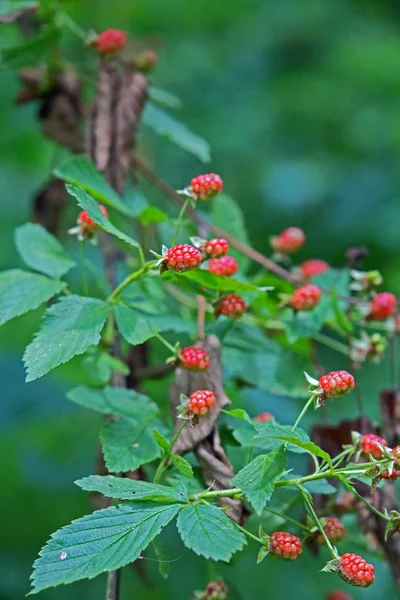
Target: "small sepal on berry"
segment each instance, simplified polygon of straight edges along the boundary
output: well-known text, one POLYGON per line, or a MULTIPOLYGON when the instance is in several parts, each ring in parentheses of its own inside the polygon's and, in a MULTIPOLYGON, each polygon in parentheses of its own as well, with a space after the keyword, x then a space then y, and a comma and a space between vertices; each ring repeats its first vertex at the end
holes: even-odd
POLYGON ((264 559, 265 557, 269 555, 270 551, 269 550, 266 546, 261 546, 257 555, 257 564, 261 563, 264 559))
POLYGON ((390 520, 388 520, 386 525, 385 532, 385 542, 390 534, 390 536, 391 536, 400 531, 400 514, 397 510, 392 510, 390 513, 390 520))

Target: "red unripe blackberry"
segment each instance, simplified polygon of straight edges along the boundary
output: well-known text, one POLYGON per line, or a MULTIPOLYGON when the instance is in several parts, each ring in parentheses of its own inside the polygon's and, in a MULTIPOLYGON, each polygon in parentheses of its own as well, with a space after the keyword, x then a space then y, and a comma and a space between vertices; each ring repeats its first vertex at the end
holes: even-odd
POLYGON ((291 254, 297 252, 304 245, 306 238, 304 233, 301 228, 295 227, 291 227, 286 229, 278 236, 272 238, 271 243, 273 249, 279 252, 286 254, 291 254))
POLYGON ((167 269, 179 272, 182 272, 196 268, 201 264, 202 256, 200 250, 188 244, 179 244, 168 249, 164 262, 167 269))
POLYGON ((205 243, 203 249, 208 258, 216 258, 220 257, 224 255, 228 252, 230 248, 228 243, 225 239, 221 238, 215 238, 210 240, 205 243))
POLYGON ((228 591, 225 583, 221 580, 215 581, 209 583, 206 588, 204 596, 202 596, 202 600, 226 600, 228 591))
POLYGON ((214 258, 210 260, 209 265, 209 271, 214 274, 229 277, 233 275, 238 271, 239 267, 238 263, 233 257, 229 256, 223 256, 220 258, 214 258))
POLYGON ((286 532, 275 532, 270 536, 269 543, 269 550, 271 554, 285 560, 294 560, 300 557, 302 553, 302 546, 299 538, 286 532))
POLYGON ((115 53, 125 47, 127 42, 127 36, 126 32, 120 30, 114 29, 108 29, 98 35, 96 42, 98 53, 103 56, 109 54, 115 53))
MULTIPOLYGON (((344 538, 346 534, 345 528, 342 522, 338 518, 332 517, 328 517, 323 527, 324 531, 329 541, 334 544, 344 538)), ((322 545, 326 543, 324 536, 320 532, 316 539, 318 543, 322 545)))
POLYGON ((215 405, 216 399, 214 393, 208 390, 198 390, 190 395, 189 403, 187 405, 187 410, 195 415, 203 416, 215 405))
POLYGON ((267 422, 273 419, 273 415, 270 413, 268 412, 264 412, 254 417, 254 421, 255 421, 260 423, 267 422))
POLYGON ((384 454, 377 444, 378 443, 384 446, 388 446, 386 440, 372 433, 370 434, 363 435, 360 441, 360 448, 364 455, 368 456, 370 455, 374 458, 380 460, 384 455, 384 454))
POLYGON ((373 566, 365 561, 361 556, 350 553, 345 553, 340 559, 339 574, 342 579, 351 585, 365 588, 374 583, 375 577, 375 570, 373 566))
POLYGON ((179 366, 182 368, 193 371, 204 371, 208 369, 210 360, 207 352, 202 348, 196 347, 194 346, 184 347, 180 353, 179 358, 179 366))
POLYGON ((307 311, 312 309, 319 304, 320 299, 321 295, 321 291, 319 287, 313 284, 307 284, 295 290, 292 296, 291 300, 291 304, 294 309, 300 311, 307 311))
POLYGON ((229 318, 237 319, 247 310, 247 306, 244 300, 239 296, 235 294, 227 294, 216 303, 215 312, 215 316, 217 317, 221 315, 225 316, 229 318))
POLYGON ((325 397, 330 398, 335 398, 347 393, 354 388, 355 384, 354 377, 346 371, 342 370, 338 371, 334 371, 322 376, 319 380, 319 383, 323 391, 325 397))
POLYGON ((400 477, 400 470, 393 469, 391 474, 390 475, 388 470, 387 470, 381 473, 380 476, 380 477, 384 479, 393 481, 398 480, 396 479, 400 477))
MULTIPOLYGON (((98 226, 92 219, 88 214, 86 210, 84 210, 79 213, 78 218, 78 224, 86 231, 90 231, 96 229, 98 226)), ((99 207, 101 211, 106 218, 108 218, 108 213, 106 209, 103 205, 99 204, 99 207)))
POLYGON ((222 191, 223 186, 223 182, 221 178, 218 174, 212 173, 208 173, 210 174, 200 175, 192 179, 190 183, 190 188, 193 194, 199 198, 203 200, 207 200, 213 197, 222 191))
POLYGON ((311 259, 306 261, 305 261, 300 265, 300 269, 301 273, 303 279, 309 279, 313 277, 324 273, 330 270, 330 265, 325 261, 321 259, 311 259))
POLYGON ((327 595, 327 600, 354 600, 353 597, 348 594, 347 593, 340 590, 336 590, 338 591, 333 591, 327 595))
POLYGON ((393 293, 383 292, 376 295, 373 299, 370 307, 370 311, 369 318, 375 320, 380 321, 385 320, 395 314, 396 310, 397 300, 393 293))

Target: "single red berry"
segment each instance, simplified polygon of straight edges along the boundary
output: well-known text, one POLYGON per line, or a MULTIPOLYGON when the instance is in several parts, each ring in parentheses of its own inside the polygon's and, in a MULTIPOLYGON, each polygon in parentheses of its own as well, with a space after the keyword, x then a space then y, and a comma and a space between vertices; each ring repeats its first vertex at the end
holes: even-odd
POLYGON ((117 52, 126 46, 127 40, 127 36, 126 32, 120 30, 114 29, 108 29, 99 34, 96 42, 98 51, 100 55, 105 55, 117 52))
POLYGON ((302 546, 299 538, 286 532, 275 532, 270 536, 269 545, 269 549, 270 553, 285 560, 294 560, 300 557, 302 553, 302 546))
POLYGON ((384 453, 378 445, 378 443, 382 445, 387 447, 387 443, 386 440, 372 433, 370 434, 363 435, 360 441, 360 448, 364 455, 368 456, 370 455, 374 458, 380 460, 384 455, 384 453))
POLYGON ((400 470, 393 469, 391 474, 390 475, 388 470, 387 470, 381 473, 380 476, 382 478, 387 480, 391 480, 393 481, 397 480, 400 476, 400 470))
POLYGON ((214 258, 210 260, 209 265, 209 271, 214 274, 229 277, 233 275, 238 271, 239 267, 238 263, 233 257, 229 256, 223 256, 220 258, 214 258))
POLYGON ((347 393, 354 388, 355 384, 354 377, 346 371, 342 370, 338 371, 334 371, 322 376, 319 380, 320 385, 323 391, 324 396, 328 398, 335 398, 347 393))
POLYGON ((284 230, 280 235, 275 237, 271 239, 271 244, 274 250, 287 254, 291 254, 297 252, 304 245, 306 238, 304 233, 301 228, 295 227, 291 227, 284 230))
POLYGON ((210 360, 207 352, 202 348, 197 347, 193 346, 188 346, 183 349, 180 353, 179 358, 179 366, 185 369, 193 371, 204 371, 208 369, 210 360))
MULTIPOLYGON (((345 528, 343 524, 338 518, 334 517, 328 517, 324 525, 323 524, 323 529, 329 541, 333 544, 341 540, 345 537, 346 533, 345 528)), ((320 532, 316 539, 318 543, 322 545, 326 543, 324 536, 320 532)))
POLYGON ((309 279, 315 276, 320 275, 330 270, 330 265, 325 261, 321 259, 311 259, 303 262, 300 266, 301 274, 304 279, 309 279))
POLYGON ((361 556, 350 553, 345 553, 340 559, 339 574, 342 579, 351 585, 365 588, 374 583, 375 578, 374 574, 375 570, 373 566, 365 561, 361 556))
POLYGON ((205 200, 209 199, 220 193, 223 187, 223 182, 221 178, 218 174, 212 173, 208 173, 210 174, 200 175, 192 179, 190 183, 190 188, 193 194, 198 198, 205 200))
POLYGON ((187 244, 179 244, 168 249, 165 260, 165 264, 167 269, 179 272, 190 270, 198 267, 202 260, 202 253, 196 248, 187 244))
MULTIPOLYGON (((92 219, 88 214, 86 210, 84 210, 79 213, 78 218, 78 223, 84 230, 88 231, 96 229, 98 226, 92 219)), ((99 204, 99 207, 101 211, 106 218, 108 218, 108 213, 106 209, 103 205, 99 204)))
POLYGON ((400 464, 400 446, 397 446, 392 449, 393 458, 396 463, 396 464, 400 464))
POLYGON ((376 295, 373 299, 370 308, 370 312, 369 317, 374 320, 380 321, 385 320, 395 314, 396 310, 397 300, 393 293, 383 292, 376 295))
POLYGON ((300 311, 307 311, 312 309, 319 304, 320 299, 321 295, 321 291, 319 287, 313 284, 307 284, 295 290, 292 296, 291 300, 291 304, 294 309, 300 311))
POLYGON ((214 393, 208 390, 198 390, 190 395, 189 403, 187 405, 187 410, 192 413, 196 415, 202 416, 206 414, 216 403, 216 399, 214 393))
POLYGON ((336 590, 329 593, 327 597, 327 600, 353 600, 353 597, 348 594, 347 593, 340 590, 336 590))
POLYGON ((206 588, 204 596, 202 596, 202 599, 207 600, 226 600, 228 591, 225 583, 221 580, 215 581, 209 583, 206 588))
POLYGON ((220 257, 224 255, 228 252, 230 248, 228 243, 225 239, 221 238, 215 238, 208 241, 204 244, 204 251, 208 258, 216 258, 220 257))
POLYGON ((271 413, 267 412, 264 412, 254 417, 254 421, 262 423, 267 422, 273 419, 273 415, 271 413))
POLYGON ((335 505, 335 511, 340 515, 345 513, 354 512, 355 508, 356 500, 354 495, 350 492, 343 492, 337 499, 335 505))
POLYGON ((239 296, 235 294, 227 294, 216 303, 215 312, 215 316, 217 317, 221 315, 225 316, 229 318, 237 319, 247 310, 247 306, 244 300, 239 296))

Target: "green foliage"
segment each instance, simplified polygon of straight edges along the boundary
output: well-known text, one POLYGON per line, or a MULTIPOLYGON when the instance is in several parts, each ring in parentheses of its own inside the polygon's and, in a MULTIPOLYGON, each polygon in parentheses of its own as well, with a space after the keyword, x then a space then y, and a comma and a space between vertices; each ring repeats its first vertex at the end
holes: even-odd
POLYGON ((132 345, 137 345, 145 342, 157 334, 161 330, 153 325, 150 320, 149 320, 140 313, 128 307, 120 305, 116 305, 113 309, 118 329, 123 337, 132 345))
POLYGON ((68 399, 86 408, 105 414, 111 414, 128 418, 135 417, 142 407, 151 406, 156 413, 156 406, 152 405, 147 397, 135 391, 120 387, 115 387, 107 386, 101 389, 97 389, 81 386, 69 391, 67 395, 68 399))
POLYGON ((126 478, 115 477, 111 475, 103 476, 92 475, 75 481, 75 484, 85 491, 96 492, 100 493, 107 497, 116 499, 133 501, 146 500, 156 501, 165 503, 170 501, 183 503, 188 501, 187 492, 183 486, 175 488, 149 483, 143 481, 126 478))
POLYGON ((18 252, 24 262, 31 268, 44 274, 57 279, 60 278, 77 264, 68 256, 63 247, 57 239, 46 231, 42 226, 37 224, 28 223, 17 228, 15 232, 15 241, 18 252))
POLYGON ((218 561, 223 561, 228 562, 234 553, 242 549, 246 542, 245 538, 232 521, 226 516, 222 510, 212 505, 206 505, 199 504, 186 507, 181 510, 178 516, 177 526, 183 543, 197 554, 218 561))
POLYGON ((268 454, 258 456, 243 468, 230 482, 232 486, 241 488, 245 495, 257 514, 261 514, 266 503, 272 495, 274 489, 275 481, 281 477, 286 467, 287 459, 285 448, 282 444, 275 450, 268 454))
POLYGON ((177 504, 167 505, 135 503, 112 507, 98 511, 77 520, 56 532, 40 553, 40 557, 35 561, 32 579, 33 593, 64 583, 70 583, 83 578, 92 578, 106 571, 111 571, 136 560, 148 545, 177 514, 181 505, 177 504))
POLYGON ((27 372, 27 382, 32 381, 44 375, 56 367, 67 362, 76 355, 82 354, 90 347, 99 343, 101 330, 111 309, 110 305, 97 299, 72 295, 60 299, 56 304, 47 309, 44 322, 41 328, 30 345, 25 349, 24 362, 27 372))
POLYGON ((42 304, 60 292, 65 288, 66 284, 62 282, 49 279, 44 276, 25 272, 21 270, 13 269, 0 273, 0 326, 8 321, 29 311, 37 308, 42 304))
MULTIPOLYGON (((212 221, 214 225, 229 233, 241 242, 245 244, 249 244, 249 240, 246 229, 243 213, 240 207, 231 197, 226 194, 221 194, 213 201, 212 208, 212 221)), ((248 269, 250 262, 249 258, 242 253, 231 247, 229 254, 233 256, 238 262, 241 272, 244 273, 248 269)))
POLYGON ((193 470, 190 464, 182 457, 178 455, 171 455, 170 459, 173 465, 177 470, 180 474, 187 478, 189 478, 193 477, 193 470))
POLYGON ((235 292, 262 292, 266 290, 266 288, 260 288, 254 285, 240 281, 232 277, 227 277, 214 274, 204 269, 198 269, 200 270, 187 271, 176 277, 183 277, 200 285, 210 289, 235 292))
POLYGON ((306 442, 302 442, 302 441, 295 437, 289 436, 274 436, 276 438, 287 442, 305 450, 313 455, 321 458, 328 463, 329 466, 332 466, 332 462, 330 457, 328 453, 322 450, 319 446, 314 443, 310 441, 306 442))
POLYGON ((58 41, 61 32, 54 26, 50 25, 45 27, 36 35, 28 39, 23 43, 17 45, 1 48, 0 53, 0 67, 5 68, 11 68, 16 69, 29 66, 34 65, 39 61, 46 57, 58 41))

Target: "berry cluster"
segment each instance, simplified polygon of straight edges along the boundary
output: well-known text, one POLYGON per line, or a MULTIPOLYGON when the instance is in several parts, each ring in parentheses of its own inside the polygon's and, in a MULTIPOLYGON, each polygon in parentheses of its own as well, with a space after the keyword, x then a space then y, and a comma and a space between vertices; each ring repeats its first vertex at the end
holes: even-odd
POLYGON ((342 579, 351 585, 365 588, 370 586, 374 582, 375 578, 374 574, 375 570, 373 566, 365 561, 361 556, 350 553, 346 553, 340 558, 339 569, 339 574, 342 579))
POLYGON ((395 296, 391 293, 383 292, 376 295, 373 299, 370 307, 370 311, 369 318, 378 321, 382 321, 387 319, 392 316, 396 313, 397 301, 395 296))
POLYGON ((208 353, 202 348, 197 347, 193 346, 188 346, 181 350, 178 363, 180 367, 192 371, 204 371, 209 368, 210 360, 208 353))
POLYGON ((117 52, 126 46, 127 40, 127 36, 126 32, 120 30, 114 29, 108 29, 99 34, 96 41, 97 50, 100 55, 103 56, 116 53, 117 52))
POLYGON ((301 249, 305 242, 306 238, 304 233, 301 228, 295 227, 291 227, 286 229, 278 236, 271 238, 270 242, 273 249, 277 252, 284 254, 291 254, 296 252, 301 249))
POLYGON ((206 200, 210 199, 222 191, 223 186, 223 182, 221 178, 218 174, 212 173, 203 175, 199 175, 191 180, 190 185, 190 190, 194 197, 199 199, 206 200))
POLYGON ((319 380, 320 387, 325 398, 335 398, 344 395, 354 388, 355 384, 354 377, 346 371, 342 370, 338 371, 334 371, 322 376, 319 380))
POLYGON ((247 306, 244 300, 239 296, 235 294, 227 294, 219 300, 217 302, 215 305, 215 316, 217 317, 221 315, 233 319, 237 319, 247 310, 247 306))
POLYGON ((214 238, 204 243, 201 248, 205 254, 209 258, 218 258, 228 253, 230 248, 228 243, 225 239, 221 238, 214 238))
POLYGON ((203 416, 216 404, 216 399, 214 393, 208 390, 198 390, 190 395, 189 401, 186 408, 188 412, 198 416, 203 416))
POLYGON ((320 275, 330 270, 330 265, 325 261, 321 259, 311 259, 306 261, 305 261, 300 265, 300 269, 301 275, 303 279, 309 279, 315 276, 320 275))
POLYGON ((294 560, 300 557, 302 553, 302 545, 299 538, 286 532, 275 532, 271 534, 269 541, 269 552, 273 555, 286 560, 294 560))
POLYGON ((366 434, 361 437, 360 443, 360 448, 363 454, 367 457, 371 456, 378 460, 384 456, 384 452, 382 450, 378 445, 387 446, 386 440, 374 434, 366 434))
POLYGON ((319 287, 313 284, 307 284, 295 290, 291 298, 291 304, 294 309, 298 311, 307 311, 312 309, 319 304, 320 299, 321 295, 321 291, 319 287))
POLYGON ((393 481, 397 480, 400 476, 400 470, 395 469, 394 468, 390 474, 388 470, 382 472, 380 475, 380 477, 384 479, 393 481))
POLYGON ((164 258, 162 261, 166 269, 178 272, 182 272, 197 268, 201 264, 202 256, 200 250, 188 244, 179 244, 168 249, 164 258))
POLYGON ((223 256, 220 258, 212 258, 209 263, 209 271, 214 274, 229 277, 233 275, 238 271, 239 267, 238 263, 233 257, 229 256, 223 256))
MULTIPOLYGON (((345 538, 346 532, 345 528, 343 524, 338 518, 334 517, 328 517, 323 525, 323 529, 329 541, 334 544, 345 538)), ((320 532, 316 539, 318 543, 322 545, 326 543, 324 536, 320 532)))

